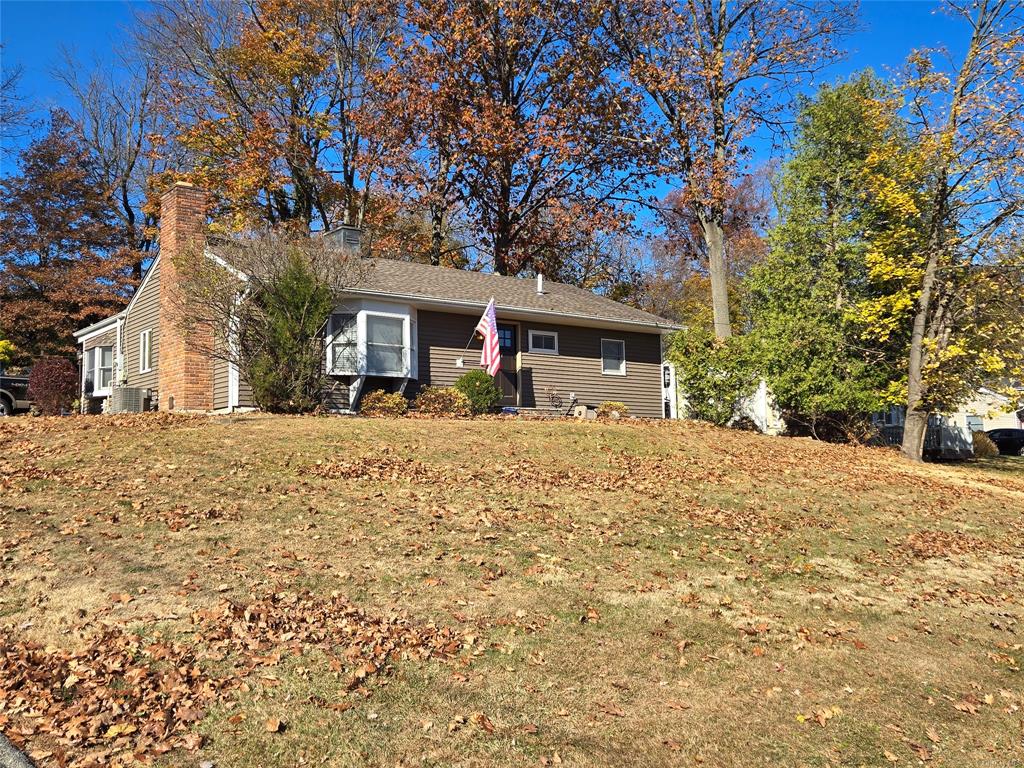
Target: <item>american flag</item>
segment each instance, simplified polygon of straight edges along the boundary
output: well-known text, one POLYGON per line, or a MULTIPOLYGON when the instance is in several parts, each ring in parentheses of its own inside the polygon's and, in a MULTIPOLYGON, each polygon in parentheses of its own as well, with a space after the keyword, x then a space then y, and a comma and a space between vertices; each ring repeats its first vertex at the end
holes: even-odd
POLYGON ((498 333, 494 299, 492 297, 486 308, 475 329, 483 338, 483 347, 481 353, 481 365, 492 377, 497 374, 501 367, 498 333))

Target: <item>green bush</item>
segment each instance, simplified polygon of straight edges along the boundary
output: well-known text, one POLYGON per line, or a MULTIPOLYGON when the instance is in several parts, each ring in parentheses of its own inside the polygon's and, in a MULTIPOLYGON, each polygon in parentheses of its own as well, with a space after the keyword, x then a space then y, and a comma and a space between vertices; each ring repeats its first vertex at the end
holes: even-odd
POLYGON ((996 458, 999 454, 999 450, 995 443, 984 432, 978 431, 974 431, 972 435, 973 450, 975 458, 996 458))
POLYGON ((685 398, 687 415, 692 418, 722 425, 728 424, 737 413, 741 402, 757 389, 758 378, 747 338, 742 336, 734 336, 724 340, 717 340, 709 331, 695 328, 677 332, 672 338, 667 355, 676 366, 678 383, 685 398))
POLYGON ((427 387, 421 391, 414 401, 414 407, 419 413, 438 416, 463 417, 471 415, 470 403, 466 396, 460 391, 452 387, 427 387))
POLYGON ((620 401, 604 401, 596 408, 596 414, 598 418, 606 418, 613 419, 626 418, 629 413, 629 409, 627 405, 620 401))
POLYGON ((470 409, 473 414, 480 414, 491 410, 502 400, 502 393, 494 383, 494 379, 485 370, 470 370, 456 380, 454 387, 465 396, 469 404, 470 409))
POLYGON ((362 397, 359 410, 362 415, 372 417, 399 417, 405 415, 408 410, 408 402, 402 393, 390 393, 379 390, 375 390, 368 393, 362 397))
POLYGON ((254 401, 265 411, 282 413, 304 413, 314 410, 322 403, 324 386, 323 363, 323 343, 320 333, 324 320, 330 313, 335 303, 332 289, 319 278, 306 255, 297 248, 287 254, 287 261, 280 273, 265 281, 241 309, 241 365, 245 378, 251 384, 254 401))

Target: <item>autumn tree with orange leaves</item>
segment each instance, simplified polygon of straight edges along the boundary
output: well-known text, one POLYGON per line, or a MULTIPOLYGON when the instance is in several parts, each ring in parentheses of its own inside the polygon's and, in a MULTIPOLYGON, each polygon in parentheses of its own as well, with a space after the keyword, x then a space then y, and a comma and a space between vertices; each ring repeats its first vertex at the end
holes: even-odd
POLYGON ((355 117, 367 100, 366 74, 380 63, 394 25, 394 8, 384 3, 337 0, 256 0, 249 2, 162 0, 140 18, 140 44, 166 70, 160 103, 175 132, 169 139, 185 148, 195 167, 185 177, 214 191, 222 205, 221 220, 230 229, 243 229, 262 222, 308 229, 312 226, 330 228, 341 223, 360 225, 366 212, 374 168, 375 138, 355 117))
POLYGON ((6 337, 15 347, 13 363, 26 364, 42 356, 74 357, 73 331, 122 310, 135 284, 132 279, 133 253, 101 183, 95 161, 81 141, 68 114, 59 110, 51 113, 47 133, 34 141, 20 154, 18 172, 0 179, 0 338, 6 337))
POLYGON ((838 58, 837 39, 853 28, 857 4, 835 1, 778 3, 768 0, 607 0, 603 26, 618 64, 645 98, 658 126, 649 136, 645 128, 634 132, 637 141, 651 141, 659 150, 658 174, 677 183, 699 226, 706 245, 715 335, 719 338, 731 336, 726 239, 727 197, 744 168, 751 136, 780 126, 786 115, 792 94, 803 78, 823 68, 838 58))
POLYGON ((587 222, 602 230, 615 230, 624 224, 615 201, 635 184, 635 143, 626 139, 627 130, 639 117, 639 102, 615 80, 598 44, 597 16, 589 5, 561 0, 423 0, 406 6, 403 44, 396 53, 391 91, 409 100, 396 114, 405 115, 403 143, 412 178, 429 205, 435 222, 435 245, 440 239, 441 212, 456 202, 463 206, 475 240, 497 274, 512 274, 541 269, 558 249, 566 227, 578 227, 587 222))

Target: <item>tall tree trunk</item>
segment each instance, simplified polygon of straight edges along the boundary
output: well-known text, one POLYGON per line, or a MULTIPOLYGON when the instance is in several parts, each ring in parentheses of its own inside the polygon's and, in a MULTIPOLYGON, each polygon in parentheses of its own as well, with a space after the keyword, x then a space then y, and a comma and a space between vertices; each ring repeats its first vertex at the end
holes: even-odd
POLYGON ((497 274, 502 275, 510 275, 510 264, 509 260, 511 248, 511 243, 507 232, 503 227, 495 234, 493 255, 494 269, 497 274))
POLYGON ((708 251, 712 306, 715 336, 719 339, 731 337, 731 327, 729 306, 727 272, 725 258, 725 241, 724 230, 721 220, 713 213, 710 217, 702 214, 700 218, 708 251))
POLYGON ((714 65, 713 74, 709 83, 711 96, 714 152, 714 164, 712 168, 712 181, 711 200, 706 213, 701 219, 708 251, 714 329, 716 337, 721 340, 731 337, 728 289, 728 276, 726 264, 724 223, 725 217, 721 195, 728 182, 727 132, 726 125, 725 46, 728 33, 727 25, 728 3, 724 0, 719 0, 713 40, 714 65))
MULTIPOLYGON (((927 387, 923 377, 926 359, 925 339, 938 270, 939 255, 941 248, 941 229, 944 218, 940 214, 932 224, 932 232, 929 238, 928 255, 910 341, 908 368, 906 425, 901 449, 904 456, 915 461, 921 461, 923 457, 923 444, 929 409, 924 407, 927 387), (916 425, 911 429, 912 416, 916 425), (923 419, 924 427, 918 424, 923 419)), ((944 211, 945 205, 940 202, 936 206, 940 213, 944 211)), ((940 179, 944 187, 945 177, 941 174, 940 179)))
POLYGON ((927 431, 929 416, 929 411, 908 407, 905 418, 902 447, 901 451, 903 455, 916 461, 922 461, 924 443, 927 431))
POLYGON ((442 205, 436 201, 430 205, 431 219, 431 234, 430 263, 435 266, 439 266, 444 246, 444 234, 443 230, 444 220, 444 213, 442 205))

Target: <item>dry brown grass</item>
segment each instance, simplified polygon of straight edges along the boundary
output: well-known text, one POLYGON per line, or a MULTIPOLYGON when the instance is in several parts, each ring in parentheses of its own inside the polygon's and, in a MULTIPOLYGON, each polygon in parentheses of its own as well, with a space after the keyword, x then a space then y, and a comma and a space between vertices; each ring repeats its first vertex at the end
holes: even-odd
MULTIPOLYGON (((339 665, 329 642, 314 646, 287 639, 218 697, 191 728, 194 738, 158 760, 172 766, 388 765, 823 766, 1024 766, 1024 698, 1021 674, 1024 591, 1024 463, 1013 459, 982 465, 914 466, 888 452, 757 436, 685 423, 661 424, 243 417, 16 419, 0 422, 0 637, 74 651, 109 624, 145 636, 165 636, 194 649, 207 675, 223 676, 247 655, 241 646, 218 648, 195 618, 284 593, 347 601, 374 622, 386 616, 415 632, 450 632, 460 646, 452 657, 395 654, 359 685, 339 665), (266 730, 268 718, 285 722, 283 733, 266 730)), ((60 753, 61 741, 43 733, 27 739, 31 750, 60 753)), ((0 726, 18 738, 19 717, 5 721, 0 700, 0 726)))

